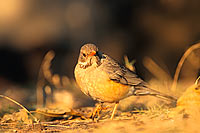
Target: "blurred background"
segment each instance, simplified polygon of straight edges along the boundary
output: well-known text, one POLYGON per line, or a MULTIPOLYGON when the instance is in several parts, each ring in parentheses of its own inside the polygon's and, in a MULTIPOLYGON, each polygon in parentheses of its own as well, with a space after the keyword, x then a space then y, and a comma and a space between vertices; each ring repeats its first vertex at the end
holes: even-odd
MULTIPOLYGON (((159 76, 152 72, 147 65, 149 64, 147 57, 151 59, 167 73, 167 77, 172 79, 178 62, 185 51, 193 44, 198 43, 200 36, 200 0, 156 0, 152 1, 146 0, 131 0, 127 1, 115 0, 94 0, 96 1, 88 0, 27 0, 0 0, 0 93, 12 97, 28 107, 36 104, 36 91, 38 80, 38 76, 42 61, 46 53, 50 50, 55 50, 55 55, 51 67, 52 73, 67 77, 69 82, 74 82, 73 72, 78 56, 80 47, 85 43, 95 43, 101 51, 110 55, 121 63, 123 63, 123 56, 127 55, 130 60, 137 60, 135 65, 138 75, 146 81, 149 81, 154 78, 158 78, 159 76)), ((187 86, 194 82, 199 73, 200 59, 199 61, 200 51, 196 50, 187 61, 184 65, 180 77, 180 82, 187 86)), ((80 99, 74 100, 71 94, 67 93, 62 101, 79 101, 77 106, 73 103, 70 107, 75 107, 86 105, 86 103, 79 103, 80 99)), ((160 78, 164 83, 164 79, 160 74, 160 78)), ((71 89, 68 85, 64 90, 71 89)), ((169 89, 172 84, 167 84, 169 89)), ((1 103, 0 108, 3 106, 1 103)))

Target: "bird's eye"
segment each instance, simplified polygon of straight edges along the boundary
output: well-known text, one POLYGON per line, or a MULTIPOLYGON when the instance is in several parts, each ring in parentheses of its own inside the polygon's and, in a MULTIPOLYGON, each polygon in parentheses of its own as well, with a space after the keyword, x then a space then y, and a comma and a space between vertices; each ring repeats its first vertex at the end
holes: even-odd
POLYGON ((87 54, 83 53, 83 56, 86 57, 86 55, 87 54))

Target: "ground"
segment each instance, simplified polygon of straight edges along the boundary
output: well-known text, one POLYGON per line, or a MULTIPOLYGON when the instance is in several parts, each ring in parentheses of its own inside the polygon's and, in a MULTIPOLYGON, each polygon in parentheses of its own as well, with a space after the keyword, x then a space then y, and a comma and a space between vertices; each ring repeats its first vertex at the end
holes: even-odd
POLYGON ((1 119, 0 128, 0 132, 58 132, 56 131, 74 132, 120 132, 118 133, 125 132, 158 132, 162 133, 181 132, 198 132, 199 128, 198 124, 200 121, 198 118, 200 118, 199 112, 194 115, 186 113, 184 110, 177 110, 177 108, 170 108, 158 105, 153 107, 146 110, 136 110, 132 111, 124 112, 118 110, 114 119, 115 120, 110 120, 110 116, 111 110, 106 110, 101 112, 101 116, 98 121, 97 118, 93 121, 92 119, 88 119, 82 116, 82 114, 89 114, 93 108, 87 107, 79 109, 73 110, 68 110, 68 112, 50 113, 47 109, 42 109, 35 111, 40 113, 34 116, 40 117, 41 120, 37 122, 32 121, 31 117, 27 115, 23 109, 18 112, 9 115, 9 116, 5 117, 6 115, 1 119), (53 115, 50 116, 49 114, 55 114, 53 115), (41 115, 42 110, 43 114, 41 115))

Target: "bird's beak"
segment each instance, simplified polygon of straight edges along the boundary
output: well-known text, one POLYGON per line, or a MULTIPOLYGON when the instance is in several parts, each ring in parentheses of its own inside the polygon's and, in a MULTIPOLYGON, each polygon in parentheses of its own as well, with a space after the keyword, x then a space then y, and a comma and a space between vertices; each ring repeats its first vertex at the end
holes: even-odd
POLYGON ((92 56, 96 55, 96 51, 92 51, 88 56, 92 56))

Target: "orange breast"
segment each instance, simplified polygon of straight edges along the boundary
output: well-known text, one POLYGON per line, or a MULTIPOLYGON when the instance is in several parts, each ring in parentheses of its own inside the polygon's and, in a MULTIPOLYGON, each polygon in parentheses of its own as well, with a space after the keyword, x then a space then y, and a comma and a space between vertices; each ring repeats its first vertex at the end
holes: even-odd
POLYGON ((80 71, 75 72, 76 79, 82 91, 86 94, 92 97, 93 99, 106 102, 115 102, 120 100, 126 97, 129 90, 130 86, 124 85, 110 80, 108 74, 98 69, 91 69, 93 68, 80 71))
POLYGON ((105 81, 100 81, 93 84, 93 88, 95 88, 94 93, 94 95, 95 97, 107 102, 115 102, 120 100, 124 98, 127 94, 129 90, 129 86, 124 85, 119 83, 117 83, 111 80, 103 80, 105 81))

